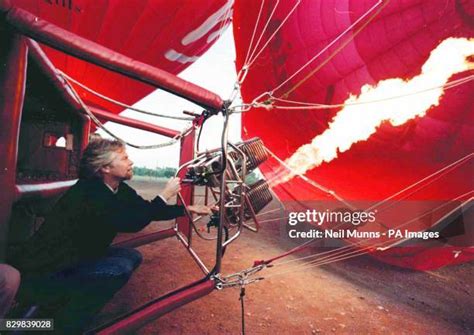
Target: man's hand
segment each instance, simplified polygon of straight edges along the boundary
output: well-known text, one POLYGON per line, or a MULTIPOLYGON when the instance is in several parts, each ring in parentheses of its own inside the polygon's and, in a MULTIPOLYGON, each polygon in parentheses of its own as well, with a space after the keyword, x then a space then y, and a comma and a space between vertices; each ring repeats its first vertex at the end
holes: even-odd
POLYGON ((170 199, 177 195, 178 193, 181 189, 180 182, 180 178, 176 177, 171 179, 167 182, 167 183, 164 189, 160 194, 160 195, 168 201, 170 199))
POLYGON ((214 207, 202 205, 188 205, 187 208, 189 212, 200 215, 209 215, 213 213, 214 207))

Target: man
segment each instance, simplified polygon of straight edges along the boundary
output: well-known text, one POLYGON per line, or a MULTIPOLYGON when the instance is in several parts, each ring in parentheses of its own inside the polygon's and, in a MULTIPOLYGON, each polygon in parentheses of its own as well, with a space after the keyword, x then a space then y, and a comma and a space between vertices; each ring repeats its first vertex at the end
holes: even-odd
MULTIPOLYGON (((128 158, 123 142, 99 138, 92 141, 86 149, 81 160, 79 181, 65 193, 48 216, 38 232, 10 259, 11 263, 21 271, 25 284, 21 286, 19 296, 24 299, 53 306, 61 305, 61 310, 55 314, 55 323, 69 334, 75 333, 124 285, 141 262, 141 255, 137 250, 121 248, 110 248, 110 244, 119 232, 137 232, 154 220, 168 220, 184 215, 184 206, 168 205, 167 201, 176 195, 180 190, 179 178, 170 179, 161 194, 151 201, 146 201, 123 181, 131 179, 133 162, 128 158), (51 298, 51 291, 58 293, 59 297, 51 298)), ((211 214, 209 207, 195 205, 187 208, 191 213, 211 214)))

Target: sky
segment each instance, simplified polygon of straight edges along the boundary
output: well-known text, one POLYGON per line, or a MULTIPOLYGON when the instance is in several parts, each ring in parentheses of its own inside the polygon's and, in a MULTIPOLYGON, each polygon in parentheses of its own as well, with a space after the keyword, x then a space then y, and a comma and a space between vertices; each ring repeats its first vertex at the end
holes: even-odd
MULTIPOLYGON (((202 56, 193 64, 181 73, 180 77, 220 95, 224 100, 229 97, 233 89, 236 78, 235 63, 235 52, 232 29, 225 30, 220 39, 202 56)), ((134 107, 157 113, 176 116, 187 116, 181 113, 185 110, 200 113, 204 110, 199 106, 161 90, 156 90, 135 104, 134 107)), ((178 167, 179 157, 179 142, 171 146, 154 150, 135 149, 128 146, 127 151, 135 166, 152 168, 161 167, 178 167)), ((106 127, 121 138, 128 142, 139 145, 149 145, 168 142, 170 138, 108 122, 106 127)), ((207 120, 204 126, 200 143, 200 149, 212 149, 220 146, 220 142, 223 120, 223 116, 217 115, 207 120)), ((120 115, 142 120, 180 131, 188 127, 189 122, 154 117, 132 111, 126 110, 120 115)), ((240 115, 234 115, 230 117, 229 128, 229 141, 240 141, 240 115)), ((107 137, 102 130, 98 132, 103 136, 107 137)))

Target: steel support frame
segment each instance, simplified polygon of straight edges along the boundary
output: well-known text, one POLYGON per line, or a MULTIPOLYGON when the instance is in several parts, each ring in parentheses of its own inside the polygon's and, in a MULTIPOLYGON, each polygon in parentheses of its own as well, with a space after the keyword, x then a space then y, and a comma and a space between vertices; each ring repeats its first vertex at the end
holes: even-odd
POLYGON ((103 335, 122 334, 129 334, 161 316, 174 310, 182 306, 207 295, 214 291, 216 285, 213 279, 207 277, 200 280, 152 301, 147 304, 108 324, 92 330, 86 333, 103 335))

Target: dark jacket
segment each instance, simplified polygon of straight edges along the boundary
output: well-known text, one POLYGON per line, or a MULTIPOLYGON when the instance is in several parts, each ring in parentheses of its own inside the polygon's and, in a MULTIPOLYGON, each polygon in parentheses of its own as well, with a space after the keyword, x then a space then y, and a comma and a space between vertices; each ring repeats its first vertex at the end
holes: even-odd
POLYGON ((10 257, 9 263, 18 268, 23 275, 36 275, 56 271, 73 265, 79 262, 95 259, 103 256, 118 232, 137 232, 154 220, 166 220, 175 218, 184 214, 184 207, 175 205, 168 205, 158 196, 151 201, 147 201, 138 195, 134 189, 124 183, 119 184, 118 192, 114 194, 100 179, 86 180, 81 179, 69 189, 54 207, 37 233, 10 257))

